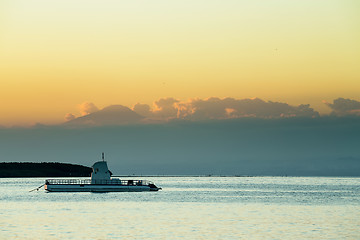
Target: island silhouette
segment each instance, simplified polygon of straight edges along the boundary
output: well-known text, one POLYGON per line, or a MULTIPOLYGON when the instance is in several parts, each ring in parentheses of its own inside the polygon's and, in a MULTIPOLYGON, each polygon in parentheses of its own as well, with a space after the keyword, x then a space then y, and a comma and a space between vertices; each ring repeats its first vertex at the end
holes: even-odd
POLYGON ((92 170, 92 168, 80 165, 64 163, 54 162, 44 162, 40 163, 28 162, 2 162, 0 165, 0 178, 25 177, 90 177, 92 170))

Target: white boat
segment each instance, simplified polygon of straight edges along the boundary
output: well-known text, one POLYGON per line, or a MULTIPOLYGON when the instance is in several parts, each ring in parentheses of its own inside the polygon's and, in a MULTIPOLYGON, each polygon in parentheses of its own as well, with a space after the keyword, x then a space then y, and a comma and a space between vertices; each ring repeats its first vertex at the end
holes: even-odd
POLYGON ((121 180, 118 178, 111 178, 111 173, 108 168, 107 163, 104 159, 104 154, 102 154, 102 160, 94 163, 92 167, 91 179, 46 179, 44 186, 46 191, 51 192, 129 192, 152 191, 157 191, 162 189, 158 188, 154 183, 146 180, 121 180))

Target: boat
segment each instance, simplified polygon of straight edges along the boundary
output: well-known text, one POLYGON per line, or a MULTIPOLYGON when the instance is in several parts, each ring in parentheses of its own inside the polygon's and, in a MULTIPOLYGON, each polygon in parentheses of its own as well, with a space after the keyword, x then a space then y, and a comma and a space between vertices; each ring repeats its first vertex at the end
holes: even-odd
POLYGON ((134 192, 153 191, 157 191, 162 189, 158 187, 152 182, 145 180, 122 180, 118 178, 112 178, 111 175, 112 175, 108 168, 107 163, 104 158, 104 153, 102 153, 102 160, 94 163, 92 167, 91 179, 49 179, 45 180, 44 187, 46 191, 51 192, 134 192))

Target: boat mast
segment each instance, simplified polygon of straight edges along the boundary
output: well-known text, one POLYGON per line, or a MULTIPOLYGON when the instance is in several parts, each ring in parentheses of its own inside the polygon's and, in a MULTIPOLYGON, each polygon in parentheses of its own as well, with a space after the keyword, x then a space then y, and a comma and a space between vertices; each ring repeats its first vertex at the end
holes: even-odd
POLYGON ((104 152, 102 152, 102 159, 104 162, 104 152))

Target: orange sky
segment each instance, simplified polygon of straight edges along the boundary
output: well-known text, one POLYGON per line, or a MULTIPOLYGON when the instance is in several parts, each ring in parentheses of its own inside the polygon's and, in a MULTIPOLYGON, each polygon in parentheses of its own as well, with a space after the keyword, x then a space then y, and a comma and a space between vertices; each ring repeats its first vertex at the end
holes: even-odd
POLYGON ((139 102, 150 104, 161 97, 174 97, 184 101, 190 98, 224 97, 243 98, 257 97, 267 100, 286 102, 292 104, 310 103, 312 107, 321 112, 329 112, 322 100, 330 101, 339 97, 359 99, 360 85, 360 3, 356 1, 301 0, 295 1, 276 0, 264 1, 255 0, 249 1, 232 0, 224 1, 205 0, 193 1, 188 0, 174 1, 119 1, 81 0, 77 1, 63 0, 50 1, 40 0, 2 0, 0 7, 0 125, 25 125, 37 122, 48 123, 62 122, 66 112, 78 113, 78 105, 85 101, 93 102, 99 107, 115 104, 131 106, 139 102))

